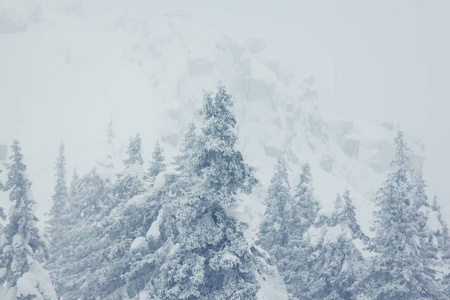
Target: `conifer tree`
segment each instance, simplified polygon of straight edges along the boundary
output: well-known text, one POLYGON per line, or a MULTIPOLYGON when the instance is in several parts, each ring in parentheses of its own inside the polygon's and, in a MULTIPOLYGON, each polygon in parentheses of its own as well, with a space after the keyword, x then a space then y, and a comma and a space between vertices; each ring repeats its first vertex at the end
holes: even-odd
POLYGON ((76 189, 79 178, 79 177, 78 173, 76 169, 74 169, 71 180, 70 185, 70 191, 69 195, 71 199, 77 193, 76 189))
POLYGON ((433 238, 432 242, 437 242, 438 248, 438 257, 440 261, 439 270, 441 281, 441 285, 444 289, 444 294, 448 299, 450 296, 450 238, 449 231, 447 223, 443 220, 438 202, 435 196, 432 204, 431 209, 439 216, 437 217, 439 224, 439 229, 433 232, 433 238))
POLYGON ((357 293, 353 290, 353 286, 359 277, 364 260, 362 255, 356 246, 355 241, 359 239, 361 243, 364 236, 356 221, 354 207, 350 198, 349 191, 344 191, 343 200, 339 194, 336 200, 334 212, 331 217, 324 216, 320 216, 314 226, 307 231, 306 235, 309 242, 313 245, 312 259, 307 269, 299 272, 307 272, 303 296, 297 294, 296 296, 301 299, 343 299, 347 300, 356 299, 357 293))
POLYGON ((90 298, 87 282, 92 279, 93 274, 97 269, 101 267, 102 262, 99 252, 103 251, 104 246, 102 238, 105 232, 100 223, 111 211, 116 206, 116 202, 112 197, 111 187, 108 182, 103 179, 94 170, 78 179, 75 178, 74 186, 71 187, 71 192, 68 219, 61 245, 62 243, 63 248, 59 250, 64 254, 60 255, 55 258, 49 266, 51 270, 59 297, 66 299, 90 298))
POLYGON ((315 197, 312 182, 311 168, 308 163, 307 163, 302 166, 302 170, 299 182, 295 190, 293 202, 290 208, 290 212, 289 217, 290 221, 288 230, 291 236, 289 240, 297 240, 302 239, 304 233, 314 224, 319 208, 319 204, 315 197))
POLYGON ((6 213, 5 215, 4 211, 2 207, 0 207, 0 218, 4 220, 6 219, 6 213))
POLYGON ((314 224, 317 214, 319 208, 319 204, 315 197, 312 182, 312 178, 309 164, 302 165, 302 171, 298 185, 296 187, 294 197, 289 197, 283 217, 285 226, 284 230, 285 234, 283 238, 287 240, 280 249, 276 263, 290 296, 295 299, 302 298, 306 292, 308 276, 308 271, 312 266, 312 258, 313 249, 309 243, 304 239, 305 232, 314 224))
POLYGON ((36 223, 38 220, 33 211, 34 207, 36 203, 33 199, 31 192, 31 183, 28 179, 26 173, 26 168, 18 141, 16 139, 11 147, 12 155, 10 158, 12 161, 8 171, 8 178, 5 184, 5 191, 9 191, 9 198, 13 205, 8 221, 4 231, 4 242, 0 258, 0 281, 1 285, 6 287, 5 295, 0 295, 0 298, 12 297, 12 299, 56 299, 56 295, 47 272, 42 268, 36 258, 39 253, 43 253, 47 256, 47 249, 46 242, 39 233, 36 223))
POLYGON ((284 159, 280 157, 274 169, 274 173, 268 191, 268 197, 266 201, 267 208, 264 215, 260 228, 258 236, 262 247, 265 250, 278 262, 282 257, 282 248, 286 247, 288 240, 287 218, 286 217, 289 211, 288 206, 292 202, 289 187, 290 189, 288 178, 286 163, 284 159))
POLYGON ((417 188, 414 184, 408 150, 404 141, 403 134, 400 130, 395 138, 396 150, 392 164, 395 169, 388 177, 376 195, 376 202, 378 209, 375 213, 375 236, 370 245, 369 249, 375 252, 376 256, 371 260, 371 264, 363 284, 364 294, 372 299, 444 299, 435 276, 434 266, 436 257, 435 251, 429 244, 424 222, 423 216, 419 211, 417 188))
POLYGON ((117 179, 114 188, 114 194, 116 199, 121 200, 126 200, 130 199, 135 196, 144 193, 146 189, 144 181, 144 175, 145 171, 143 167, 143 160, 141 152, 141 141, 139 133, 137 133, 134 139, 130 138, 130 140, 127 153, 128 157, 124 160, 125 166, 124 171, 117 175, 117 179))
POLYGON ((145 291, 151 298, 174 299, 255 299, 258 286, 255 275, 257 256, 255 248, 248 244, 243 233, 246 225, 238 222, 230 212, 237 206, 237 191, 250 193, 256 181, 253 168, 245 163, 241 153, 234 149, 237 137, 234 127, 237 121, 229 109, 232 105, 231 96, 220 85, 215 95, 205 94, 203 107, 201 111, 203 122, 201 133, 196 139, 196 146, 183 162, 193 164, 181 168, 182 181, 187 183, 182 195, 178 197, 175 211, 166 210, 167 219, 173 219, 172 234, 160 248, 161 265, 157 268, 160 272, 153 272, 145 291))
POLYGON ((141 150, 141 139, 139 133, 136 133, 135 139, 131 138, 130 139, 126 153, 129 156, 123 161, 126 167, 128 167, 134 164, 144 165, 143 164, 144 162, 142 157, 141 150))
POLYGON ((66 181, 66 171, 65 167, 66 163, 64 152, 64 145, 65 144, 61 143, 56 163, 55 168, 56 183, 54 189, 54 193, 52 197, 53 202, 52 207, 50 211, 49 229, 52 239, 54 240, 59 236, 58 228, 60 228, 65 221, 65 213, 67 212, 68 200, 68 195, 66 181))
POLYGON ((147 176, 150 183, 150 186, 153 187, 157 175, 164 171, 165 171, 166 166, 164 162, 163 150, 160 146, 159 141, 157 141, 155 145, 154 150, 152 154, 152 160, 150 163, 150 165, 147 176))

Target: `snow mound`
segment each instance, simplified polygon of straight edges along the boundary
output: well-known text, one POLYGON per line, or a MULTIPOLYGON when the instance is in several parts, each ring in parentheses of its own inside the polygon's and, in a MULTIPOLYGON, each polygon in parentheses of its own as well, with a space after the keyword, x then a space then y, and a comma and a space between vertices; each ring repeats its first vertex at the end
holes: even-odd
POLYGON ((135 196, 127 201, 126 206, 133 206, 131 205, 137 206, 141 206, 145 204, 147 200, 148 196, 148 194, 142 194, 144 195, 139 195, 135 196))
POLYGON ((275 299, 280 300, 287 300, 289 299, 287 291, 281 276, 275 266, 270 266, 269 274, 265 275, 261 275, 257 274, 258 282, 261 288, 259 290, 256 296, 258 300, 271 300, 275 299))
POLYGON ((130 246, 130 251, 135 251, 139 250, 139 248, 143 247, 145 244, 146 237, 137 237, 137 238, 133 240, 132 244, 130 246))
POLYGON ((50 277, 47 271, 42 268, 37 262, 30 267, 29 271, 23 274, 21 278, 18 279, 17 283, 17 287, 16 296, 20 298, 22 297, 27 299, 30 298, 38 300, 56 300, 57 298, 56 293, 52 285, 50 277))

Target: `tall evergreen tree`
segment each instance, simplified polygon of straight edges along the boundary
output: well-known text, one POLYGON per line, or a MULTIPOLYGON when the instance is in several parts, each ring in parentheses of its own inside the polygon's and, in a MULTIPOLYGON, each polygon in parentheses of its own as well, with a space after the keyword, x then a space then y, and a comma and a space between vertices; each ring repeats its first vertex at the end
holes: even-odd
POLYGON ((403 134, 400 130, 395 140, 396 150, 392 164, 395 169, 388 177, 378 192, 375 199, 378 209, 375 213, 375 236, 370 245, 369 249, 375 252, 376 256, 372 260, 363 285, 366 296, 372 299, 444 299, 435 276, 434 265, 436 254, 429 245, 423 217, 419 211, 417 196, 417 188, 414 187, 410 162, 407 148, 404 141, 403 134))
POLYGON ((4 234, 5 239, 1 253, 0 262, 0 279, 1 285, 6 287, 5 295, 0 295, 2 297, 12 297, 12 299, 56 299, 56 295, 47 272, 42 268, 36 258, 39 253, 43 253, 47 254, 47 249, 46 242, 39 233, 36 223, 38 220, 33 211, 34 207, 36 203, 33 199, 31 192, 31 183, 28 179, 26 173, 26 168, 18 141, 16 139, 11 147, 12 155, 10 158, 12 161, 8 171, 8 178, 5 184, 5 191, 9 191, 9 198, 13 205, 4 234))
POLYGON ((64 145, 65 144, 61 143, 55 167, 55 171, 56 183, 54 189, 54 193, 52 197, 53 202, 52 207, 50 211, 49 229, 52 239, 55 239, 58 235, 58 229, 64 222, 64 216, 67 210, 68 202, 68 194, 66 182, 66 168, 65 170, 66 161, 64 153, 64 145))
POLYGON ((264 250, 266 250, 277 262, 282 258, 283 254, 282 248, 286 246, 288 242, 288 231, 286 221, 287 221, 288 207, 292 201, 289 189, 290 189, 286 163, 284 159, 280 157, 274 169, 274 173, 268 191, 268 196, 266 200, 267 209, 266 210, 260 228, 258 236, 261 245, 264 250))
POLYGON ((440 264, 438 269, 440 274, 441 280, 441 284, 444 289, 444 293, 447 298, 450 298, 450 238, 449 231, 447 223, 443 219, 440 211, 440 207, 437 202, 437 198, 435 196, 432 204, 431 208, 433 212, 438 215, 437 220, 439 224, 439 228, 434 230, 433 235, 433 241, 431 242, 437 243, 438 249, 438 257, 440 261, 440 264))
POLYGON ((302 173, 301 171, 299 182, 295 190, 293 202, 290 208, 290 212, 289 216, 290 222, 289 224, 290 240, 295 240, 302 239, 304 233, 314 224, 319 208, 319 204, 314 195, 314 191, 312 183, 312 178, 310 165, 307 163, 302 166, 302 173))
POLYGON ((143 160, 141 152, 141 140, 138 132, 133 140, 131 137, 130 140, 127 153, 128 157, 124 160, 125 168, 122 172, 118 174, 116 182, 114 186, 114 190, 115 198, 119 200, 127 200, 137 195, 143 194, 146 190, 144 181, 145 171, 143 167, 143 160))
POLYGON ((129 156, 123 161, 126 167, 128 167, 134 164, 144 165, 143 164, 144 162, 142 156, 141 151, 141 139, 139 133, 136 133, 135 139, 131 138, 130 139, 126 153, 129 156))
POLYGON ((74 169, 71 180, 70 185, 70 194, 69 192, 70 197, 74 196, 77 192, 76 191, 77 184, 79 179, 79 177, 78 173, 76 169, 74 169))
POLYGON ((152 160, 150 163, 150 165, 147 176, 150 183, 150 186, 153 187, 157 175, 166 170, 166 165, 164 162, 163 150, 160 146, 160 144, 158 140, 155 145, 154 150, 152 154, 152 160))
POLYGON ((153 272, 145 291, 151 298, 174 299, 255 299, 258 286, 255 275, 257 256, 255 248, 247 243, 243 231, 247 226, 237 221, 231 212, 237 205, 237 191, 250 193, 256 181, 253 168, 245 163, 241 153, 234 148, 237 138, 235 129, 236 119, 229 109, 232 105, 231 96, 220 85, 216 95, 206 94, 201 112, 203 119, 203 126, 197 140, 197 146, 185 162, 193 165, 180 168, 183 182, 188 182, 183 193, 177 200, 177 207, 175 211, 165 211, 172 216, 175 226, 170 237, 160 248, 163 258, 158 272, 153 272))
POLYGON ((355 245, 362 242, 363 235, 356 221, 354 208, 348 190, 343 195, 344 200, 338 195, 335 204, 335 209, 331 217, 325 216, 320 216, 314 226, 307 231, 306 236, 312 247, 311 259, 308 268, 298 271, 305 273, 307 279, 304 286, 303 295, 295 295, 300 299, 331 299, 336 300, 343 299, 347 300, 356 299, 356 293, 353 289, 353 286, 357 281, 361 272, 361 267, 364 263, 363 256, 355 245))
MULTIPOLYGON (((282 246, 279 248, 276 260, 277 267, 282 276, 287 289, 291 297, 295 299, 301 298, 305 295, 308 284, 308 271, 312 266, 312 257, 313 249, 309 243, 304 239, 305 232, 314 224, 317 214, 319 208, 319 204, 315 197, 312 182, 312 178, 309 164, 302 165, 302 171, 298 185, 296 187, 294 197, 288 196, 285 191, 287 202, 285 206, 284 212, 281 216, 283 219, 284 233, 282 246)), ((280 177, 287 178, 287 174, 280 177)))
POLYGON ((91 278, 93 273, 101 266, 101 262, 99 252, 103 251, 105 245, 101 243, 105 232, 101 225, 101 221, 107 216, 116 205, 116 201, 112 197, 111 187, 108 182, 104 180, 93 170, 92 171, 78 179, 72 189, 70 200, 68 219, 66 223, 65 231, 60 243, 62 247, 59 251, 62 255, 57 256, 49 266, 55 281, 55 286, 58 292, 58 296, 63 299, 69 299, 90 298, 87 283, 91 278))

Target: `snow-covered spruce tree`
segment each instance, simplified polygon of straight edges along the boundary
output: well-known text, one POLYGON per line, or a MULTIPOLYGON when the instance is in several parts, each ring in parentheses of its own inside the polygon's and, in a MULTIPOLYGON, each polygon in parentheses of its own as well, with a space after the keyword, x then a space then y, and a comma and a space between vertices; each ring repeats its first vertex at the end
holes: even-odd
POLYGON ((66 214, 68 210, 68 194, 66 182, 66 171, 65 166, 66 162, 64 152, 64 144, 61 143, 55 167, 55 173, 56 181, 52 198, 53 202, 50 212, 50 218, 48 222, 49 227, 48 228, 52 242, 49 248, 51 257, 55 256, 61 247, 60 242, 62 241, 61 237, 64 235, 63 228, 66 222, 66 214))
POLYGON ((379 190, 375 198, 378 209, 375 213, 375 231, 376 235, 372 240, 369 247, 376 254, 371 260, 371 264, 361 285, 365 295, 371 299, 444 299, 441 289, 435 277, 434 267, 436 256, 435 248, 429 246, 428 234, 424 222, 423 216, 419 211, 417 203, 417 189, 414 185, 408 151, 403 138, 403 133, 399 131, 395 140, 396 146, 396 152, 392 164, 395 169, 388 177, 379 190))
MULTIPOLYGON (((159 190, 149 195, 137 196, 127 201, 120 201, 117 206, 107 215, 85 229, 91 238, 85 245, 90 250, 78 258, 89 268, 84 272, 88 274, 80 277, 82 282, 77 293, 67 294, 66 299, 101 299, 124 299, 133 297, 144 287, 140 281, 144 281, 151 275, 147 273, 141 274, 135 278, 129 278, 125 275, 130 272, 131 264, 142 257, 141 253, 136 252, 133 241, 145 239, 146 233, 158 215, 162 202, 165 197, 165 191, 159 190)), ((84 251, 83 246, 78 249, 84 251)), ((149 271, 144 266, 144 270, 149 271)))
POLYGON ((143 167, 143 160, 141 152, 141 139, 139 133, 137 133, 134 139, 130 137, 127 153, 128 157, 124 161, 125 167, 124 171, 117 175, 117 179, 114 188, 114 195, 116 199, 121 200, 126 200, 130 199, 135 196, 144 193, 146 190, 144 179, 145 171, 143 167))
POLYGON ((295 240, 302 239, 304 233, 314 224, 319 208, 319 203, 315 197, 312 182, 312 178, 310 166, 307 163, 302 166, 302 173, 301 171, 299 182, 295 189, 293 202, 290 208, 288 231, 290 234, 289 240, 295 240))
POLYGON ((6 215, 2 207, 0 207, 0 218, 4 220, 6 219, 6 215))
POLYGON ((74 169, 71 180, 70 184, 69 197, 71 200, 77 193, 77 192, 76 188, 78 184, 79 177, 78 173, 76 169, 74 169))
POLYGON ((444 293, 447 298, 450 298, 450 238, 449 231, 447 223, 443 219, 440 211, 440 207, 437 202, 437 198, 435 196, 432 204, 431 208, 434 213, 434 216, 437 215, 437 225, 435 220, 430 220, 430 223, 434 223, 435 230, 431 233, 433 234, 432 239, 433 237, 432 243, 437 244, 438 250, 438 257, 440 262, 438 267, 440 280, 441 280, 441 285, 444 289, 444 293))
POLYGON ((284 159, 280 157, 274 169, 274 174, 271 180, 271 183, 268 189, 268 196, 265 202, 267 207, 262 221, 260 225, 260 229, 258 235, 260 245, 265 250, 278 262, 283 257, 284 253, 283 248, 288 244, 288 233, 286 221, 287 221, 288 207, 292 201, 291 198, 286 163, 284 159))
POLYGON ((147 176, 150 186, 151 187, 153 187, 157 175, 166 170, 166 165, 164 162, 163 150, 160 146, 160 145, 159 141, 157 141, 154 148, 152 155, 152 160, 150 163, 150 165, 147 176))
POLYGON ((357 293, 353 290, 353 286, 359 278, 364 260, 362 255, 358 249, 357 244, 361 245, 364 237, 365 237, 356 221, 354 208, 348 190, 343 194, 343 199, 338 195, 335 204, 335 208, 331 217, 320 215, 315 225, 306 232, 305 237, 312 246, 313 251, 311 256, 311 260, 306 270, 307 274, 306 284, 303 295, 295 295, 301 299, 331 299, 336 300, 343 299, 347 300, 356 299, 357 293))
POLYGON ((136 164, 143 165, 144 162, 142 157, 141 148, 141 139, 139 133, 136 133, 135 137, 134 139, 130 137, 130 140, 126 153, 129 156, 123 161, 125 165, 126 166, 130 166, 136 164))
POLYGON ((64 238, 65 245, 64 250, 64 255, 57 257, 51 266, 52 277, 56 279, 55 284, 58 291, 58 296, 63 299, 78 299, 82 297, 89 299, 86 293, 86 287, 85 282, 88 281, 92 273, 101 266, 97 253, 105 245, 99 245, 99 239, 104 233, 100 223, 111 211, 116 205, 116 201, 112 197, 111 185, 100 176, 93 170, 77 180, 75 186, 71 188, 74 194, 71 194, 67 226, 67 231, 64 238))
POLYGON ((310 244, 305 241, 304 236, 305 232, 314 224, 319 208, 319 204, 314 195, 311 172, 309 164, 303 165, 298 184, 295 190, 294 196, 288 204, 287 211, 285 215, 285 219, 287 238, 287 244, 281 249, 282 253, 277 262, 277 266, 282 276, 287 289, 292 298, 296 299, 301 298, 306 292, 308 275, 308 271, 311 267, 312 263, 312 255, 313 249, 310 244))
MULTIPOLYGON (((135 225, 141 229, 132 231, 138 233, 134 235, 127 234, 127 238, 135 238, 131 245, 128 245, 130 249, 128 259, 130 266, 124 277, 127 281, 124 287, 114 293, 122 293, 125 291, 127 296, 132 298, 143 297, 155 297, 159 281, 154 278, 158 278, 160 267, 167 261, 167 257, 174 246, 174 241, 180 235, 177 226, 176 212, 179 207, 178 200, 184 195, 186 190, 193 184, 194 180, 185 174, 193 174, 194 159, 194 155, 197 145, 197 136, 194 125, 190 124, 186 133, 181 155, 175 158, 175 164, 178 172, 165 174, 165 180, 162 187, 154 186, 151 195, 147 197, 145 202, 141 204, 132 198, 127 205, 127 209, 131 212, 130 216, 136 215, 131 211, 143 212, 145 222, 135 225)), ((129 218, 126 212, 122 214, 124 218, 129 218)), ((133 224, 134 216, 130 223, 133 224)))
POLYGON ((49 274, 43 269, 41 265, 36 259, 37 253, 48 253, 46 242, 39 233, 36 223, 38 220, 33 211, 35 204, 31 192, 31 183, 28 179, 26 173, 26 168, 18 141, 16 139, 11 147, 12 155, 10 158, 12 161, 8 171, 8 178, 5 184, 4 190, 9 192, 9 199, 13 204, 4 233, 4 239, 2 245, 0 260, 0 299, 56 299, 56 294, 51 282, 49 274))
POLYGON ((201 133, 196 136, 195 148, 183 162, 193 165, 181 167, 181 182, 187 183, 182 195, 178 197, 175 211, 166 211, 168 219, 172 218, 176 226, 171 237, 155 253, 159 252, 158 257, 163 257, 157 272, 153 272, 146 288, 146 293, 150 299, 255 299, 258 287, 255 271, 258 270, 256 249, 246 241, 243 231, 248 225, 238 222, 232 213, 238 202, 237 195, 239 191, 250 193, 256 182, 253 168, 245 163, 241 153, 234 148, 237 138, 235 127, 236 121, 230 109, 232 105, 231 97, 223 86, 219 86, 216 95, 205 94, 203 107, 201 111, 203 122, 201 133))

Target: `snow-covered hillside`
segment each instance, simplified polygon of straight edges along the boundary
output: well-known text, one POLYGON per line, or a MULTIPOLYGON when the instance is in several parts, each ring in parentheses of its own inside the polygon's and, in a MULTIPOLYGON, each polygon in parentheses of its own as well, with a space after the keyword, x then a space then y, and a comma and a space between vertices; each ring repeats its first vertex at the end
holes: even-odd
MULTIPOLYGON (((40 22, 30 22, 18 32, 1 35, 2 42, 8 54, 2 62, 13 78, 8 79, 18 85, 7 85, 2 95, 6 105, 16 107, 17 115, 5 116, 10 124, 18 124, 16 128, 2 128, 3 137, 16 137, 23 141, 35 193, 42 213, 48 205, 52 183, 50 176, 57 144, 61 139, 67 144, 69 165, 85 171, 107 154, 103 144, 107 122, 112 116, 120 142, 137 130, 141 133, 147 154, 156 140, 160 138, 169 155, 174 153, 182 138, 186 124, 195 120, 197 110, 200 106, 203 90, 211 90, 219 80, 227 86, 235 99, 241 149, 251 163, 259 168, 259 174, 263 187, 267 185, 276 156, 282 154, 286 155, 294 181, 300 164, 309 161, 312 165, 316 189, 324 207, 334 200, 336 193, 346 187, 354 190, 359 197, 356 202, 363 228, 367 228, 372 209, 369 201, 371 194, 379 185, 393 153, 393 136, 395 129, 393 124, 375 125, 356 120, 327 119, 321 115, 312 77, 298 78, 282 69, 262 40, 243 40, 225 33, 199 27, 184 14, 149 15, 145 13, 131 12, 115 15, 92 14, 85 16, 58 10, 46 10, 40 22), (23 52, 12 52, 19 43, 24 45, 23 52)), ((421 149, 415 149, 419 156, 417 160, 421 164, 421 149)))
MULTIPOLYGON (((263 187, 267 186, 277 155, 285 155, 290 169, 291 181, 296 182, 300 165, 308 160, 311 164, 317 193, 323 206, 330 206, 336 195, 346 187, 353 192, 360 222, 366 231, 370 223, 373 207, 370 199, 388 169, 393 152, 393 138, 396 127, 392 124, 373 125, 360 120, 348 120, 325 116, 319 106, 313 78, 308 76, 299 78, 284 69, 260 39, 242 39, 224 32, 199 26, 188 15, 181 13, 160 14, 133 10, 116 13, 82 13, 75 3, 58 6, 43 5, 39 8, 23 2, 23 11, 17 12, 16 26, 4 25, 7 14, 3 13, 2 30, 9 33, 0 35, 1 42, 7 54, 2 59, 4 82, 10 82, 1 91, 4 105, 18 113, 2 117, 4 124, 16 124, 1 128, 2 143, 8 144, 13 136, 22 142, 41 218, 49 206, 52 185, 52 169, 58 143, 62 140, 66 143, 69 170, 76 167, 83 173, 95 164, 104 170, 106 154, 115 152, 119 156, 127 137, 140 131, 148 160, 154 143, 160 139, 168 157, 175 155, 187 124, 196 120, 204 90, 212 90, 219 81, 226 85, 234 98, 238 123, 239 145, 249 162, 259 169, 258 175, 263 187), (117 135, 115 150, 105 145, 107 124, 112 117, 117 135), (40 10, 40 19, 34 18, 35 10, 40 10), (19 44, 22 50, 16 51, 19 44)), ((423 163, 423 150, 419 142, 411 142, 418 165, 423 163)), ((257 216, 264 210, 262 206, 253 213, 257 216)), ((116 159, 116 167, 120 168, 120 160, 116 159)))
MULTIPOLYGON (((159 140, 169 163, 177 155, 188 123, 200 121, 197 112, 201 105, 203 91, 214 90, 218 82, 224 84, 233 96, 237 120, 238 146, 248 163, 256 167, 260 183, 251 196, 241 195, 244 201, 239 205, 238 218, 251 224, 247 239, 254 240, 265 207, 263 203, 277 157, 282 156, 286 159, 291 183, 297 184, 302 164, 310 162, 314 188, 324 214, 332 210, 337 194, 350 189, 356 210, 356 217, 364 232, 370 236, 374 208, 373 197, 391 167, 397 126, 391 123, 373 124, 364 121, 341 118, 322 111, 312 76, 297 76, 280 63, 261 39, 243 39, 227 32, 199 25, 189 14, 181 12, 170 13, 147 10, 110 11, 106 13, 97 10, 85 11, 80 1, 49 1, 35 2, 23 0, 18 6, 7 0, 0 5, 0 44, 2 48, 0 81, 5 83, 0 92, 0 170, 7 164, 5 146, 15 137, 21 142, 34 196, 38 204, 38 217, 44 221, 50 206, 54 183, 54 164, 59 143, 65 141, 69 174, 75 167, 81 175, 95 167, 101 176, 112 177, 123 168, 122 159, 128 137, 140 132, 147 167, 155 143, 159 140), (107 143, 107 127, 111 119, 116 133, 114 143, 107 143)), ((421 142, 409 137, 408 141, 414 164, 421 168, 424 161, 424 148, 421 142)), ((282 284, 263 284, 262 298, 272 299, 282 284)), ((0 206, 8 207, 6 197, 2 192, 0 206)), ((3 171, 0 179, 5 182, 3 171)))

